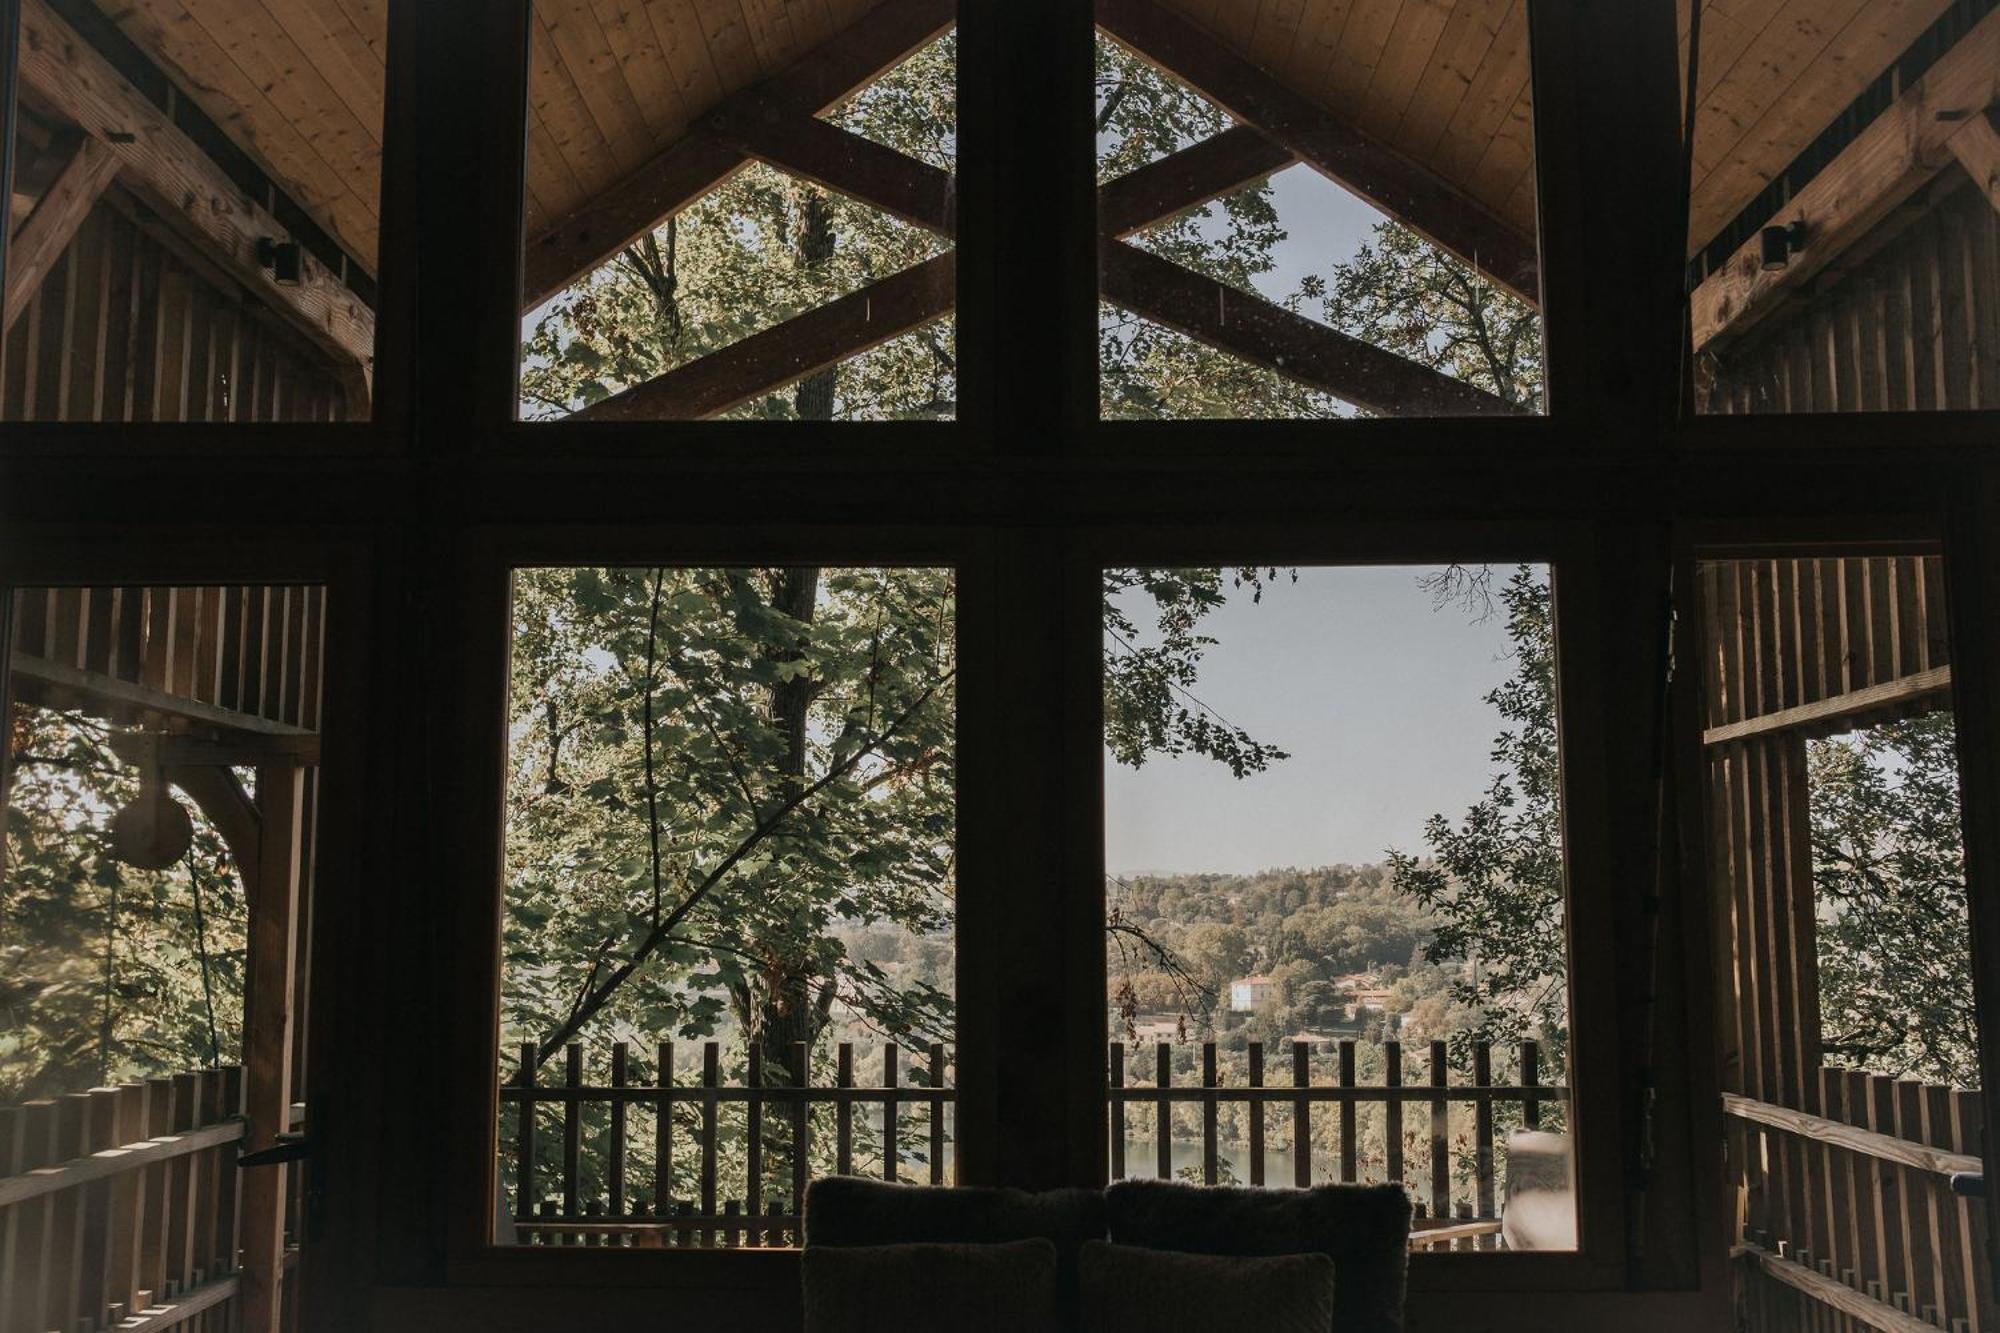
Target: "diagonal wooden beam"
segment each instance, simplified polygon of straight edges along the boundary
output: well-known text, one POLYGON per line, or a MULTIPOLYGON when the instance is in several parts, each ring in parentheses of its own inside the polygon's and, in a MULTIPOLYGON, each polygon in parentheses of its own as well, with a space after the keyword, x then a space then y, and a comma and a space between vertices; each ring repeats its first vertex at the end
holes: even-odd
POLYGON ((578 411, 570 419, 656 421, 705 419, 784 387, 942 317, 952 310, 956 292, 955 254, 947 253, 902 271, 578 411))
POLYGON ((1099 190, 1098 225, 1102 234, 1123 238, 1256 183, 1299 160, 1295 154, 1250 126, 1238 125, 1106 182, 1099 190))
POLYGON ((1182 267, 1122 241, 1106 237, 1100 240, 1100 285, 1105 299, 1218 349, 1383 416, 1514 415, 1525 411, 1490 393, 1182 267))
POLYGON ((1951 138, 1948 146, 1960 164, 1979 186, 1996 209, 2000 209, 2000 107, 1989 107, 1979 115, 1971 117, 1951 138))
POLYGON ((298 286, 279 286, 257 258, 258 242, 289 236, 283 226, 246 195, 158 108, 142 95, 51 9, 46 0, 23 0, 19 74, 24 89, 53 114, 105 143, 117 161, 121 183, 141 195, 161 216, 342 369, 351 392, 364 402, 373 358, 374 313, 356 294, 309 254, 304 257, 304 275, 298 286))
POLYGON ((711 136, 741 153, 871 205, 905 221, 946 236, 953 232, 953 178, 948 172, 801 111, 792 110, 761 87, 733 97, 707 119, 705 127, 711 136))
POLYGON ((1759 236, 1751 237, 1698 285, 1691 298, 1693 342, 1698 349, 1745 333, 1842 261, 1843 256, 1957 158, 1961 135, 1976 163, 1979 143, 1992 130, 1983 113, 2000 98, 2000 10, 1986 15, 1888 108, 1856 136, 1768 222, 1773 228, 1805 223, 1805 246, 1780 268, 1763 268, 1759 236))
MULTIPOLYGON (((533 309, 607 261, 639 236, 725 182, 750 160, 744 152, 699 127, 671 145, 611 189, 528 242, 524 268, 524 305, 533 309)), ((816 115, 863 87, 951 27, 956 19, 956 0, 885 0, 855 22, 746 96, 768 98, 792 114, 816 115)), ((727 101, 713 112, 726 113, 727 101)))
POLYGON ((120 161, 107 145, 89 134, 77 135, 68 158, 10 244, 5 282, 4 313, 0 315, 0 330, 11 330, 49 271, 119 171, 120 161))
POLYGON ((1288 87, 1206 30, 1154 0, 1097 0, 1096 16, 1100 28, 1117 43, 1216 102, 1233 117, 1258 130, 1331 179, 1451 253, 1531 305, 1540 300, 1536 240, 1425 167, 1330 114, 1316 102, 1288 87))

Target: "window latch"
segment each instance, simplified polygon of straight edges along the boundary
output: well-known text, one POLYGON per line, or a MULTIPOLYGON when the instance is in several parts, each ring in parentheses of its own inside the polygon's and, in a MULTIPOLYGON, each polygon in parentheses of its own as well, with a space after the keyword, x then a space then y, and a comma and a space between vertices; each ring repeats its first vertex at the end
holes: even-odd
POLYGON ((238 1167, 257 1167, 281 1165, 304 1160, 310 1155, 310 1143, 307 1135, 296 1133, 281 1133, 275 1136, 271 1146, 252 1152, 240 1154, 237 1160, 238 1167))

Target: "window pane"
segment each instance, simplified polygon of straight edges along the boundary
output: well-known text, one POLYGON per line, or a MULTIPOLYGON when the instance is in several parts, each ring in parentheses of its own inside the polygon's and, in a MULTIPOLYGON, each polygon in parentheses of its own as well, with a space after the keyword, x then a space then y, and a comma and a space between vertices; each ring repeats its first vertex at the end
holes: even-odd
POLYGON ((1781 1286, 1778 1254, 1830 1262, 1844 1284, 1901 1308, 1931 1307, 1946 1325, 1980 1309, 1972 1215, 1951 1200, 1942 1175, 1871 1151, 1864 1171, 1822 1147, 1837 1130, 1802 1128, 1822 1119, 1956 1155, 1975 1172, 1982 1114, 1944 572, 1935 556, 1815 554, 1704 563, 1699 576, 1719 1002, 1717 1016, 1738 1244, 1758 1262, 1738 1270, 1741 1299, 1754 1302, 1781 1286), (1862 1247, 1851 1221, 1876 1199, 1944 1200, 1930 1210, 1938 1262, 1862 1247))
POLYGON ((1113 1105, 1111 1176, 1278 1185, 1401 1181, 1420 1210, 1414 1249, 1573 1249, 1576 1241, 1567 1099, 1569 1021, 1551 579, 1548 566, 1110 570, 1106 609, 1108 1007, 1113 1105), (1256 1087, 1306 1088, 1305 1099, 1252 1100, 1256 1087), (1397 1085, 1442 1089, 1434 1095, 1391 1092, 1397 1085))
POLYGON ((954 576, 939 568, 531 568, 515 574, 504 934, 498 1239, 503 1243, 795 1245, 799 1204, 809 1178, 848 1173, 935 1183, 952 1181, 951 1078, 954 978, 954 576), (832 1087, 894 1088, 910 1089, 884 1118, 884 1093, 863 1103, 837 1099, 832 1087))
POLYGON ((22 9, 20 114, 6 279, 4 364, 0 364, 0 418, 35 421, 343 421, 371 415, 387 5, 302 0, 283 9, 226 0, 189 0, 171 7, 28 0, 22 9))
POLYGON ((1541 411, 1542 377, 1532 124, 1525 0, 1454 0, 1414 7, 1378 0, 1321 8, 1271 3, 1213 7, 1158 0, 1097 0, 1101 252, 1101 412, 1116 419, 1496 415, 1541 411))
POLYGON ((1712 5, 1703 14, 1689 269, 1699 406, 1714 413, 1961 409, 2000 406, 2000 225, 1993 191, 2000 139, 1985 112, 2000 51, 2000 17, 1987 5, 1925 0, 1888 6, 1841 4, 1797 23, 1746 24, 1712 5))
POLYGON ((953 210, 956 119, 956 62, 952 4, 650 5, 615 15, 584 0, 536 0, 532 30, 522 410, 523 418, 835 420, 941 419, 955 415, 953 210))

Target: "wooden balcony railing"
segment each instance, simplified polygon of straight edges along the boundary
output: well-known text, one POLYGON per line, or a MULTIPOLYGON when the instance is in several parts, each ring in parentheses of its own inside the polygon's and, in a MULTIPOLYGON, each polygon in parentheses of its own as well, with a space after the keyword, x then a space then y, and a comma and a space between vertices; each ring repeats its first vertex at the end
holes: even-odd
MULTIPOLYGON (((238 1295, 237 1143, 242 1139, 241 1070, 233 1067, 172 1076, 0 1108, 0 1333, 43 1333, 47 1330, 139 1330, 202 1326, 233 1327, 238 1295)), ((296 1176, 287 1197, 299 1198, 296 1176)))
POLYGON ((1539 1046, 1533 1041, 1518 1043, 1514 1083, 1494 1083, 1492 1047, 1483 1041, 1472 1048, 1472 1081, 1453 1083, 1446 1042, 1429 1042, 1422 1083, 1407 1083, 1403 1045, 1387 1041, 1378 1046, 1380 1083, 1360 1083, 1357 1042, 1332 1042, 1332 1082, 1320 1081, 1315 1069, 1315 1042, 1289 1042, 1289 1081, 1267 1084, 1263 1043, 1249 1042, 1244 1052, 1242 1084, 1225 1083, 1215 1042, 1200 1046, 1200 1084, 1174 1086, 1172 1043, 1155 1044, 1151 1085, 1132 1084, 1125 1044, 1111 1043, 1111 1178, 1128 1177, 1128 1138, 1135 1124, 1151 1131, 1154 1177, 1173 1177, 1175 1105, 1194 1104, 1199 1121, 1201 1179, 1217 1184, 1224 1158, 1219 1141, 1219 1108, 1234 1103, 1245 1107, 1248 1183, 1401 1182, 1411 1189, 1418 1214, 1411 1248, 1493 1248, 1499 1231, 1496 1107, 1519 1106, 1519 1128, 1541 1128, 1544 1106, 1567 1104, 1568 1088, 1541 1082, 1539 1046), (1316 1106, 1337 1117, 1337 1155, 1322 1165, 1313 1129, 1316 1106), (1288 1153, 1291 1168, 1289 1181, 1267 1182, 1267 1147, 1288 1153), (1359 1107, 1370 1102, 1382 1105, 1381 1123, 1371 1145, 1359 1122, 1359 1107), (1288 1120, 1281 1140, 1269 1141, 1267 1118, 1274 1109, 1288 1120), (1470 1106, 1469 1126, 1463 1113, 1454 1129, 1452 1107, 1470 1106))
POLYGON ((1811 1327, 1871 1328, 1906 1333, 1936 1328, 1991 1333, 2000 1327, 1986 1258, 1984 1208, 1952 1191, 1951 1175, 1984 1172, 1978 1142, 1983 1113, 1979 1094, 1856 1071, 1821 1069, 1816 1111, 1810 1112, 1733 1094, 1725 1095, 1733 1177, 1738 1189, 1739 1324, 1750 1333, 1811 1327))
MULTIPOLYGON (((719 1043, 703 1043, 699 1069, 676 1072, 674 1043, 656 1046, 647 1079, 636 1075, 629 1045, 613 1046, 600 1083, 587 1078, 585 1049, 568 1045, 554 1077, 536 1074, 539 1050, 524 1044, 514 1074, 499 1089, 505 1127, 501 1240, 532 1246, 771 1247, 797 1244, 805 1188, 814 1174, 878 1174, 885 1179, 943 1185, 950 1177, 950 1109, 955 1101, 946 1050, 938 1044, 910 1060, 893 1044, 880 1049, 879 1080, 860 1085, 854 1045, 835 1046, 831 1081, 815 1081, 810 1051, 795 1045, 781 1069, 769 1070, 753 1050, 741 1082, 724 1083, 719 1043)), ((1265 1085, 1263 1045, 1248 1046, 1248 1081, 1226 1086, 1216 1044, 1200 1047, 1201 1084, 1173 1086, 1173 1046, 1156 1046, 1153 1084, 1130 1084, 1124 1044, 1110 1046, 1111 1176, 1127 1177, 1127 1131, 1153 1129, 1156 1170, 1173 1175, 1174 1106, 1193 1103, 1200 1123, 1202 1177, 1212 1183, 1220 1176, 1219 1108, 1232 1102, 1247 1107, 1251 1183, 1264 1184, 1266 1128, 1283 1125, 1293 1164, 1287 1184, 1391 1179, 1411 1182, 1420 1218, 1414 1248, 1493 1248, 1497 1243, 1505 1126, 1495 1126, 1498 1107, 1518 1108, 1501 1119, 1531 1130, 1568 1101, 1566 1087, 1541 1081, 1539 1048, 1531 1041, 1515 1048, 1513 1083, 1495 1083, 1491 1047, 1474 1047, 1470 1082, 1453 1082, 1443 1043, 1430 1044, 1423 1082, 1407 1084, 1401 1046, 1380 1046, 1381 1083, 1358 1083, 1356 1042, 1333 1043, 1330 1078, 1315 1080, 1313 1043, 1293 1042, 1289 1084, 1265 1085), (1338 1150, 1321 1168, 1312 1128, 1316 1106, 1338 1126, 1338 1150), (1374 1102, 1384 1107, 1375 1145, 1364 1145, 1359 1107, 1374 1102)))
POLYGON ((627 1043, 612 1047, 606 1084, 586 1083, 582 1047, 567 1046, 559 1083, 536 1081, 536 1046, 523 1044, 517 1076, 499 1089, 502 1105, 516 1107, 511 1151, 512 1219, 513 1238, 526 1244, 723 1247, 796 1245, 807 1182, 818 1168, 842 1175, 855 1174, 857 1147, 885 1180, 947 1181, 948 1109, 954 1101, 944 1046, 932 1044, 902 1082, 903 1051, 895 1045, 881 1047, 879 1083, 858 1085, 854 1044, 837 1044, 832 1085, 813 1084, 810 1051, 795 1044, 783 1070, 768 1071, 753 1047, 742 1085, 722 1084, 719 1044, 705 1042, 697 1083, 678 1080, 673 1042, 656 1047, 651 1083, 635 1080, 627 1043), (729 1188, 724 1190, 724 1116, 742 1129, 732 1153, 729 1188), (643 1163, 635 1163, 633 1108, 648 1110, 643 1163), (595 1161, 585 1161, 586 1107, 605 1107, 592 1134, 595 1161), (559 1145, 552 1172, 541 1160, 545 1145, 559 1145), (677 1176, 677 1164, 692 1160, 693 1170, 677 1176))

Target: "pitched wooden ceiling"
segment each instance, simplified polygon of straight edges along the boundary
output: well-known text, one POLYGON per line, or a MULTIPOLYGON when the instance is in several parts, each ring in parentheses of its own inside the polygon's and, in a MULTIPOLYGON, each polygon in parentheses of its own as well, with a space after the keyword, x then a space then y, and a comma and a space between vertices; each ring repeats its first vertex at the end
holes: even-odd
MULTIPOLYGON (((1526 0, 1161 0, 1339 116, 1429 167, 1525 232, 1534 226, 1533 154, 1526 0)), ((871 9, 879 0, 537 0, 533 29, 528 190, 531 235, 576 212, 678 139, 725 95, 782 71, 871 9)), ((386 0, 94 0, 366 267, 377 254, 386 0)), ((1950 0, 1706 0, 1692 236, 1703 243, 1730 220, 1946 7, 1950 0)))

